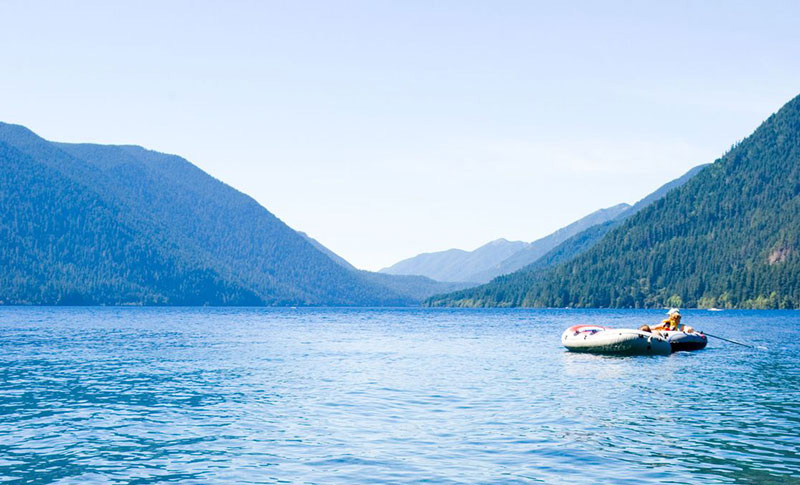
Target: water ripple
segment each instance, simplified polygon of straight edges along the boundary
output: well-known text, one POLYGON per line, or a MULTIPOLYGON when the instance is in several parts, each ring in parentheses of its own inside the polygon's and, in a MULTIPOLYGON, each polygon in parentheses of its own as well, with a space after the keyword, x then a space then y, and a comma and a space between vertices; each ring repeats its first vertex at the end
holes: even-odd
POLYGON ((637 484, 641 483, 800 484, 800 316, 793 312, 687 312, 686 320, 710 332, 767 346, 769 351, 756 351, 715 341, 704 351, 662 357, 618 358, 566 353, 559 344, 560 331, 577 322, 592 321, 627 327, 658 320, 659 311, 471 310, 12 308, 0 308, 0 482, 33 484, 270 483, 460 483, 637 484))

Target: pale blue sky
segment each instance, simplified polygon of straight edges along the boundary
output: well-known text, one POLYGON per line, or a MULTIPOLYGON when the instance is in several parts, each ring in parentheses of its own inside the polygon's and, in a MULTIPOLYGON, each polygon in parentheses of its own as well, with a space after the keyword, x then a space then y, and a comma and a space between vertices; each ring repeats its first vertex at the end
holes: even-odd
POLYGON ((70 2, 5 1, 0 3, 0 120, 23 124, 51 140, 136 144, 183 156, 216 177, 249 194, 291 226, 307 232, 359 267, 373 270, 421 252, 457 247, 470 249, 498 237, 532 241, 600 207, 634 201, 693 166, 714 160, 800 90, 800 2, 504 2, 500 1, 70 2))

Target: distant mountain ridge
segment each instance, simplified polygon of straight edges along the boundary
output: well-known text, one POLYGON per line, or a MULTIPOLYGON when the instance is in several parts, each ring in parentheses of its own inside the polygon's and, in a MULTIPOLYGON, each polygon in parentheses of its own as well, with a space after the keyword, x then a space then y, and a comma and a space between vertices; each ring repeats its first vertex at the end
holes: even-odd
POLYGON ((512 272, 534 261, 565 240, 588 227, 614 218, 631 207, 625 203, 596 211, 540 239, 530 243, 500 239, 492 241, 472 251, 457 249, 421 254, 399 262, 387 268, 383 268, 379 272, 388 274, 409 275, 422 275, 438 281, 459 281, 475 283, 486 282, 499 275, 512 272))
POLYGON ((298 231, 301 236, 339 265, 351 271, 356 272, 363 278, 369 281, 385 287, 403 296, 417 301, 421 301, 436 294, 463 289, 472 285, 461 282, 445 282, 437 281, 427 277, 418 275, 396 275, 386 274, 357 269, 343 258, 306 233, 298 231))
POLYGON ((611 229, 587 250, 540 271, 529 268, 479 287, 432 298, 428 304, 455 306, 654 307, 671 306, 737 308, 800 308, 800 99, 799 95, 761 124, 752 134, 690 180, 611 229))
POLYGON ((422 275, 438 281, 454 281, 475 282, 479 280, 473 279, 475 274, 501 262, 525 247, 528 244, 520 241, 509 241, 505 239, 496 239, 472 251, 467 251, 459 249, 452 249, 439 252, 426 253, 401 261, 390 267, 379 270, 380 273, 402 275, 422 275))
POLYGON ((575 235, 593 226, 617 219, 632 207, 626 203, 621 203, 611 207, 598 210, 560 229, 549 235, 530 243, 498 264, 486 270, 477 273, 475 281, 487 282, 501 275, 511 273, 536 261, 557 246, 575 235))
POLYGON ((629 204, 622 203, 615 206, 598 210, 544 237, 530 243, 503 239, 494 240, 472 251, 453 249, 437 252, 425 253, 401 261, 389 267, 381 269, 380 273, 404 275, 422 275, 438 281, 460 281, 478 284, 489 281, 495 277, 515 271, 533 262, 564 241, 587 228, 616 218, 631 208, 629 204))

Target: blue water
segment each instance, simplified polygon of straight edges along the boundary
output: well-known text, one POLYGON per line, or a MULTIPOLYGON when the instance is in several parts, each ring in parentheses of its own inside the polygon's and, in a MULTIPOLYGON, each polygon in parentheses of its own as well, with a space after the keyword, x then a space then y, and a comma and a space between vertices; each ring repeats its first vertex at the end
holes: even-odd
POLYGON ((625 310, 505 310, 18 308, 0 307, 0 482, 42 484, 160 483, 215 484, 262 483, 526 483, 577 484, 702 483, 783 484, 800 482, 800 312, 734 311, 686 311, 683 321, 708 332, 767 347, 757 351, 712 339, 707 350, 661 357, 606 357, 568 353, 559 345, 562 329, 580 322, 626 327, 659 321, 662 312, 625 310))

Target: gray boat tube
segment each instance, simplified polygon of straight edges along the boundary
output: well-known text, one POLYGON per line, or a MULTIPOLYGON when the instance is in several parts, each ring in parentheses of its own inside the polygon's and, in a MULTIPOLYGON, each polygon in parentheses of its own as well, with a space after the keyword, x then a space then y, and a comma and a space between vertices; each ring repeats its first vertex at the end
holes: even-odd
POLYGON ((656 334, 633 329, 617 329, 593 325, 575 325, 565 330, 561 339, 562 343, 569 351, 617 355, 668 355, 673 351, 669 341, 665 338, 656 334))

